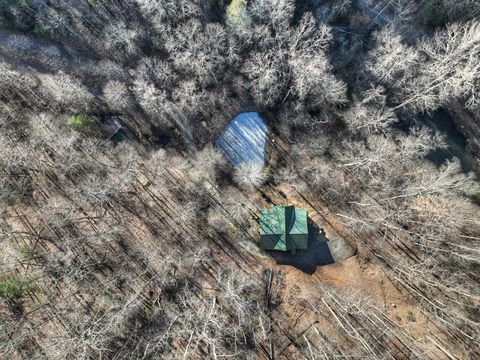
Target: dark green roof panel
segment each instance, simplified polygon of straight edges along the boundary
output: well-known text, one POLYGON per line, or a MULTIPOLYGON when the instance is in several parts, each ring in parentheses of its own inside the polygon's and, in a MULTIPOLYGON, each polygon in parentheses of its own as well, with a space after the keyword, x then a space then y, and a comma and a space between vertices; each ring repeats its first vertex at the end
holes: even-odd
POLYGON ((298 249, 306 249, 308 242, 308 234, 307 213, 305 209, 295 209, 294 206, 274 206, 274 207, 261 213, 260 222, 261 247, 266 250, 277 250, 286 251, 298 249))

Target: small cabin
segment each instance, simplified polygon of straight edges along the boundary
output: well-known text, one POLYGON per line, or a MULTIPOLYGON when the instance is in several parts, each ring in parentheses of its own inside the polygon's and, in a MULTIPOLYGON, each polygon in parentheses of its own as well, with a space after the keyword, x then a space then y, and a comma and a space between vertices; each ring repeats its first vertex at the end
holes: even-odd
POLYGON ((304 209, 296 208, 292 205, 287 206, 273 206, 271 209, 263 211, 260 216, 260 245, 262 249, 268 250, 291 251, 293 255, 297 249, 308 249, 308 232, 307 211, 304 209))

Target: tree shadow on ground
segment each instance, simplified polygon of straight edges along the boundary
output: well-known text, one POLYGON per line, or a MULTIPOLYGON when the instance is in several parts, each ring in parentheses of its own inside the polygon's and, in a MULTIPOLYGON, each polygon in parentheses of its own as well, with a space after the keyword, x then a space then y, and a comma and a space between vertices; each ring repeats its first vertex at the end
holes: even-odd
POLYGON ((308 217, 308 249, 303 250, 303 249, 296 250, 295 254, 288 252, 272 250, 266 252, 280 265, 290 265, 310 275, 314 273, 317 266, 332 264, 334 261, 328 245, 328 239, 325 235, 325 232, 308 217))

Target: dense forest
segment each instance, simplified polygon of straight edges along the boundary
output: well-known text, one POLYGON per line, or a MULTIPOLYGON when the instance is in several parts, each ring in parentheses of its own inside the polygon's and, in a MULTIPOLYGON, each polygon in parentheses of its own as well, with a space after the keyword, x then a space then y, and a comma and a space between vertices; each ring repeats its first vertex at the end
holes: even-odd
POLYGON ((480 182, 480 0, 0 0, 0 359, 478 359, 480 355, 480 182), (269 205, 291 203, 303 206, 332 239, 336 236, 357 249, 355 255, 307 273, 295 267, 278 264, 258 246, 258 213, 269 205), (231 164, 214 144, 233 118, 241 112, 259 112, 270 130, 265 165, 231 164), (435 117, 439 112, 447 114, 464 140, 469 167, 450 154, 447 135, 429 128, 422 119, 435 117), (431 159, 435 153, 445 154, 439 162, 431 159))

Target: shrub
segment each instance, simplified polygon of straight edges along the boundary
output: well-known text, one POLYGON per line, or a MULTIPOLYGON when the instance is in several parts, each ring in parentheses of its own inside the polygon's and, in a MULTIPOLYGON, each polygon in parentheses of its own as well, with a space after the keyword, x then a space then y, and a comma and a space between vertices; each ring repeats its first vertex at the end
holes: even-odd
POLYGON ((21 246, 19 250, 21 260, 28 261, 34 258, 36 253, 34 248, 32 246, 26 245, 25 246, 21 246))
POLYGON ((446 20, 444 14, 444 10, 440 0, 428 0, 420 11, 419 14, 419 21, 424 24, 434 27, 444 25, 446 20))
POLYGON ((83 132, 85 132, 92 125, 93 121, 94 120, 90 117, 85 115, 76 115, 70 117, 67 122, 69 127, 76 131, 83 132))
POLYGON ((152 306, 146 306, 144 309, 144 315, 147 320, 150 320, 154 318, 156 312, 154 307, 152 306))
POLYGON ((0 298, 2 298, 9 301, 14 302, 18 301, 23 295, 25 288, 25 281, 15 275, 8 275, 0 280, 0 298))
POLYGON ((407 321, 411 322, 415 322, 416 320, 414 314, 410 311, 409 310, 406 316, 407 321))
POLYGON ((24 32, 28 32, 32 30, 35 25, 35 17, 31 10, 32 0, 0 0, 0 29, 13 30, 24 32))
POLYGON ((247 6, 247 0, 232 0, 226 11, 227 19, 227 24, 230 26, 235 28, 244 26, 248 23, 247 6))
POLYGON ((478 192, 473 194, 472 193, 471 198, 476 204, 480 206, 480 192, 478 192))

